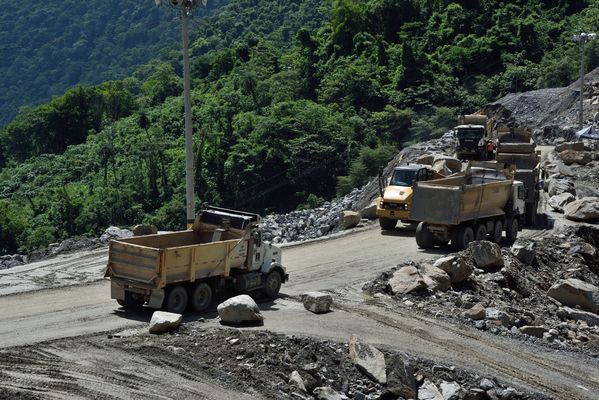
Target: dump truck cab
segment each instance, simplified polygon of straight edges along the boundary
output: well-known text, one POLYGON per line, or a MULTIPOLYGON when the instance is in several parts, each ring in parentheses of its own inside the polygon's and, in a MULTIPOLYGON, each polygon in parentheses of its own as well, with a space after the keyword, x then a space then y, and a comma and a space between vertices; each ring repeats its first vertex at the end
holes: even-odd
POLYGON ((481 125, 460 125, 454 128, 455 134, 458 141, 458 146, 457 151, 459 158, 470 157, 477 157, 482 156, 486 149, 487 140, 487 134, 485 126, 481 125))
POLYGON ((382 229, 393 229, 396 225, 397 221, 408 222, 410 221, 409 213, 411 208, 412 196, 412 188, 415 182, 429 180, 434 176, 434 172, 429 165, 415 164, 409 164, 395 167, 386 187, 382 191, 382 183, 380 188, 382 193, 377 203, 377 207, 376 214, 382 229))

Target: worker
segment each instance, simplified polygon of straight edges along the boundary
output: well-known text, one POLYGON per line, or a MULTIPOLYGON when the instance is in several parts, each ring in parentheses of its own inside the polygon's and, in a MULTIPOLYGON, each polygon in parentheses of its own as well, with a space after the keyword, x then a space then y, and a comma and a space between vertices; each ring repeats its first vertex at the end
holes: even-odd
POLYGON ((488 160, 492 160, 494 157, 494 144, 492 140, 488 140, 486 147, 487 153, 487 158, 488 160))

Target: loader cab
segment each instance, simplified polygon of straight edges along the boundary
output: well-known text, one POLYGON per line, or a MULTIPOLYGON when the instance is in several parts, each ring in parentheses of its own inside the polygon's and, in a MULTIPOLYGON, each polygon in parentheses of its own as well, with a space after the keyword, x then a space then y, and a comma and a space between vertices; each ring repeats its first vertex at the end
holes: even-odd
POLYGON ((410 187, 416 182, 419 181, 425 181, 429 179, 431 173, 429 169, 425 166, 416 164, 412 165, 409 165, 397 167, 394 170, 389 183, 390 186, 410 187))

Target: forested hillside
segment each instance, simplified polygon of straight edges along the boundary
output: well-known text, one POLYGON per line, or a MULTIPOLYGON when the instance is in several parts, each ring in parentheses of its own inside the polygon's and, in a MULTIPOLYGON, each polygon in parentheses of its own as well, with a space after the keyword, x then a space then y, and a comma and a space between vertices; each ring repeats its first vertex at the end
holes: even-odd
MULTIPOLYGON (((77 84, 91 84, 113 79, 121 79, 131 74, 137 66, 161 55, 162 51, 176 44, 179 37, 179 26, 176 12, 157 8, 152 0, 92 0, 86 1, 64 0, 59 2, 35 0, 24 3, 4 0, 1 3, 0 22, 0 98, 0 126, 4 125, 14 117, 21 106, 41 103, 77 84)), ((206 9, 198 14, 206 15, 206 9)))
MULTIPOLYGON (((599 14, 599 3, 588 1, 477 1, 373 0, 365 1, 259 0, 232 1, 208 19, 195 22, 192 60, 197 206, 208 203, 261 211, 283 211, 316 204, 359 185, 403 144, 439 135, 453 124, 455 113, 474 110, 506 93, 568 83, 576 77, 578 50, 571 41, 572 32, 595 29, 599 14)), ((180 229, 184 223, 184 145, 179 51, 174 51, 166 60, 147 63, 126 79, 90 87, 77 87, 41 106, 24 111, 0 133, 0 252, 28 251, 58 239, 77 234, 97 233, 110 224, 129 225, 143 221, 152 222, 164 229, 180 229)), ((589 46, 588 68, 598 66, 596 43, 589 46)))

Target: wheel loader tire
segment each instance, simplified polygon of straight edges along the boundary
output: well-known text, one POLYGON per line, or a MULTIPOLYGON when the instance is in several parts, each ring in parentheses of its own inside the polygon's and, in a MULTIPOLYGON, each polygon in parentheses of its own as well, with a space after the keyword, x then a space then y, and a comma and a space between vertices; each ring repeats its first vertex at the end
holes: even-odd
POLYGON ((186 290, 181 286, 175 286, 167 290, 167 293, 165 301, 165 307, 166 311, 179 314, 183 313, 187 307, 188 303, 188 294, 186 290))
POLYGON ((431 249, 434 245, 434 237, 430 231, 429 232, 428 225, 424 222, 420 222, 417 227, 415 235, 417 244, 420 248, 425 249, 431 249))
POLYGON ((266 296, 271 297, 276 297, 279 293, 282 282, 281 274, 277 271, 271 271, 267 276, 265 280, 264 287, 264 292, 266 296))
POLYGON ((480 224, 476 226, 476 229, 474 233, 475 240, 486 240, 487 236, 487 230, 485 225, 481 224, 480 224))
POLYGON ((508 220, 508 224, 506 228, 506 236, 507 238, 510 242, 514 242, 517 238, 518 233, 519 229, 519 223, 518 216, 514 216, 508 220))
POLYGON ((200 282, 191 289, 190 296, 190 306, 192 310, 196 312, 200 312, 204 311, 209 308, 212 302, 213 294, 212 287, 208 283, 204 282, 200 282))
POLYGON ((397 223, 397 221, 396 220, 380 217, 379 219, 379 223, 382 230, 391 230, 395 228, 397 223))

